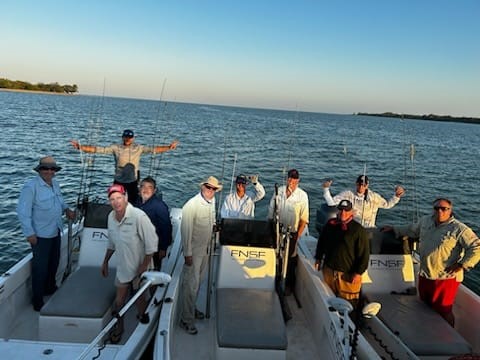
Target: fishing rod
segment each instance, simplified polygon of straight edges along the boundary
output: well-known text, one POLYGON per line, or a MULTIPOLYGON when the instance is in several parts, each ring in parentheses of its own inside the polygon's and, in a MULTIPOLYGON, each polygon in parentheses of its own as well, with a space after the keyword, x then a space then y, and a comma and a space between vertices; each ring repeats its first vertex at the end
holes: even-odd
MULTIPOLYGON (((365 204, 367 200, 368 194, 368 189, 365 189, 363 202, 362 205, 362 210, 361 225, 364 226, 364 220, 365 204)), ((363 178, 363 180, 366 184, 366 162, 364 165, 363 178)))
POLYGON ((292 313, 288 304, 285 299, 286 279, 289 257, 290 235, 290 226, 285 230, 280 223, 279 208, 279 187, 278 183, 275 183, 275 187, 274 210, 273 219, 275 227, 276 247, 275 251, 276 255, 276 265, 275 286, 280 303, 283 317, 285 322, 292 318, 292 313))
MULTIPOLYGON (((213 270, 214 265, 213 258, 215 252, 216 244, 219 240, 219 234, 220 212, 221 207, 223 190, 223 185, 221 191, 220 189, 219 200, 217 205, 216 214, 216 219, 213 219, 214 226, 208 249, 208 268, 207 285, 207 289, 206 310, 205 315, 207 319, 210 318, 211 298, 212 287, 213 279, 213 270)), ((227 130, 228 132, 227 121, 224 124, 224 149, 222 166, 222 170, 221 174, 220 183, 223 184, 225 169, 226 158, 227 140, 227 130)), ((235 162, 236 160, 236 154, 235 156, 235 162)))
POLYGON ((233 190, 233 183, 235 176, 236 167, 237 157, 237 153, 235 153, 234 156, 234 161, 232 171, 232 175, 230 183, 230 192, 228 193, 232 194, 233 190))
MULTIPOLYGON (((72 270, 73 234, 73 222, 80 222, 85 214, 86 209, 93 182, 93 176, 94 154, 84 156, 81 150, 81 146, 79 141, 79 153, 81 164, 81 170, 79 186, 76 203, 75 218, 74 220, 68 219, 67 244, 67 262, 63 276, 64 281, 70 274, 72 270)), ((87 141, 91 141, 95 135, 95 131, 100 127, 99 122, 101 121, 104 107, 105 87, 105 78, 104 81, 102 99, 100 106, 99 116, 95 117, 95 107, 91 114, 89 120, 94 126, 87 125, 87 129, 90 129, 87 135, 87 141)))
MULTIPOLYGON (((411 162, 410 163, 412 174, 412 201, 411 199, 412 207, 412 222, 417 222, 419 218, 419 214, 417 194, 416 189, 416 176, 415 159, 416 151, 415 146, 412 141, 407 147, 407 137, 406 124, 404 120, 404 116, 402 114, 401 119, 404 126, 404 183, 407 183, 407 161, 411 162)), ((407 211, 405 211, 407 222, 409 217, 407 211)))
MULTIPOLYGON (((400 121, 403 125, 403 160, 404 164, 403 179, 403 184, 407 184, 407 156, 406 127, 403 114, 402 113, 400 120, 400 121)), ((405 200, 404 204, 405 208, 405 212, 404 212, 406 219, 407 223, 408 221, 408 207, 405 200)))
MULTIPOLYGON (((224 149, 223 154, 222 169, 221 173, 220 182, 222 184, 224 183, 224 179, 225 169, 226 159, 227 145, 228 131, 227 122, 225 122, 224 125, 224 149)), ((222 187, 221 191, 220 189, 219 200, 217 206, 216 215, 217 219, 221 218, 219 216, 222 203, 223 187, 222 187)), ((235 155, 235 161, 234 166, 235 168, 236 160, 236 153, 235 155)))
MULTIPOLYGON (((166 77, 163 82, 162 88, 160 96, 158 103, 156 115, 154 132, 152 138, 152 146, 153 150, 150 158, 149 171, 148 173, 151 177, 154 164, 155 154, 156 156, 155 150, 154 150, 157 143, 157 136, 159 124, 161 109, 162 100, 164 92, 167 79, 166 77)), ((164 108, 165 110, 167 105, 165 101, 165 103, 164 108)))
MULTIPOLYGON (((79 189, 77 200, 77 208, 83 211, 83 206, 88 200, 92 191, 92 187, 94 183, 94 175, 95 153, 82 153, 79 141, 79 150, 82 167, 82 173, 81 173, 79 189)), ((100 104, 95 107, 96 103, 94 98, 92 101, 92 112, 87 124, 87 129, 88 129, 86 142, 90 144, 94 144, 98 142, 100 131, 102 127, 105 99, 106 79, 104 79, 102 94, 100 104)))
POLYGON ((413 184, 413 198, 412 200, 414 204, 414 207, 413 222, 417 222, 419 218, 418 199, 417 200, 416 185, 416 178, 415 161, 415 157, 416 149, 415 151, 415 146, 412 142, 412 144, 410 144, 410 160, 412 168, 413 184))
MULTIPOLYGON (((173 104, 173 115, 169 116, 169 114, 167 110, 167 103, 165 102, 164 110, 165 116, 165 120, 170 119, 170 121, 166 124, 168 124, 167 129, 168 130, 164 132, 164 136, 162 142, 162 144, 166 143, 167 139, 167 134, 171 133, 172 132, 168 129, 171 129, 171 124, 175 124, 176 123, 177 115, 177 111, 176 98, 173 104)), ((153 178, 157 178, 159 174, 160 166, 161 161, 163 160, 164 152, 162 152, 157 156, 156 157, 156 161, 154 161, 154 167, 153 178)))
POLYGON ((286 165, 283 169, 284 181, 286 181, 286 175, 287 169, 291 168, 290 167, 290 163, 292 155, 293 150, 293 144, 295 140, 296 136, 296 131, 298 120, 298 105, 296 105, 296 110, 294 118, 292 120, 291 127, 293 130, 290 134, 289 145, 288 143, 287 154, 286 165))

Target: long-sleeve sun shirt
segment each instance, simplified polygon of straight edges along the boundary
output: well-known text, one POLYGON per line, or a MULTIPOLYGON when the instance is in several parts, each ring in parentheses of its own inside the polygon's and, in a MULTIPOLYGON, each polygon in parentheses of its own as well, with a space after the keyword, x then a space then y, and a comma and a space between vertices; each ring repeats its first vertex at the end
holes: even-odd
POLYGON ((445 272, 445 268, 456 263, 461 264, 463 269, 470 270, 480 261, 480 241, 478 237, 469 227, 452 217, 446 222, 436 225, 433 216, 428 215, 423 217, 416 223, 406 226, 394 226, 396 236, 408 236, 414 238, 419 238, 420 270, 420 275, 429 279, 446 279, 456 277, 457 281, 463 281, 463 270, 458 271, 454 276, 445 272))
MULTIPOLYGON (((289 197, 287 197, 286 190, 286 186, 280 186, 278 190, 278 197, 277 202, 279 217, 279 222, 286 227, 290 227, 292 232, 297 232, 300 220, 307 224, 309 223, 309 205, 308 196, 305 191, 298 187, 295 190, 289 197)), ((276 197, 274 193, 269 205, 268 218, 270 219, 274 219, 275 201, 276 197)))
POLYGON ((206 255, 209 242, 211 238, 215 221, 215 197, 210 201, 208 201, 199 193, 186 202, 182 209, 181 234, 183 250, 184 256, 202 255, 206 255))
POLYGON ((17 207, 17 213, 24 236, 28 237, 35 234, 37 237, 50 238, 55 237, 63 227, 62 214, 68 207, 64 201, 58 182, 52 178, 52 186, 48 185, 39 175, 26 182, 21 191, 17 207))
POLYGON ((344 199, 348 200, 352 203, 354 211, 354 219, 366 228, 374 228, 375 226, 377 213, 380 208, 385 209, 389 209, 395 206, 401 199, 395 195, 388 201, 380 195, 372 190, 368 190, 366 198, 364 194, 359 194, 355 191, 347 190, 340 193, 333 197, 330 192, 329 188, 324 188, 324 198, 329 206, 333 206, 338 205, 339 202, 344 199))
POLYGON ((221 210, 221 214, 222 218, 230 218, 249 219, 254 218, 255 202, 261 200, 265 195, 265 191, 263 185, 258 182, 256 184, 252 184, 254 188, 254 191, 247 191, 241 199, 236 192, 227 195, 222 206, 221 210))

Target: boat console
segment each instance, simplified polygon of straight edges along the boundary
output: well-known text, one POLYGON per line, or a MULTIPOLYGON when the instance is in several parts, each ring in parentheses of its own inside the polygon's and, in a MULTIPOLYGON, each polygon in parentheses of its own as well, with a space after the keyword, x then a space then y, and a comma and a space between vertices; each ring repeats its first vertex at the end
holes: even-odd
POLYGON ((286 329, 278 296, 275 290, 276 260, 275 248, 276 244, 272 222, 253 220, 223 219, 220 234, 220 255, 216 294, 216 311, 217 315, 216 338, 216 358, 232 360, 237 359, 286 359, 287 340, 286 329))

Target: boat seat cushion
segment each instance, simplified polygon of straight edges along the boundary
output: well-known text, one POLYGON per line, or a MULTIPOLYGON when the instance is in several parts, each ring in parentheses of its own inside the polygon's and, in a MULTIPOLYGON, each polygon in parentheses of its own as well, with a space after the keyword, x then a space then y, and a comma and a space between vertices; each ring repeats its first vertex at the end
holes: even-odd
POLYGON ((447 356, 471 353, 472 349, 469 343, 438 314, 423 302, 415 295, 391 294, 383 294, 378 293, 366 295, 369 301, 375 301, 382 304, 381 309, 377 316, 418 356, 447 356))
POLYGON ((116 291, 114 282, 115 278, 115 269, 110 269, 108 278, 102 277, 100 267, 81 267, 69 277, 53 295, 41 310, 40 315, 45 316, 92 318, 102 318, 106 312, 114 302, 116 291))
POLYGON ((217 292, 217 339, 219 347, 286 350, 287 346, 287 341, 286 328, 283 319, 280 303, 276 292, 270 290, 250 289, 220 288, 217 292))

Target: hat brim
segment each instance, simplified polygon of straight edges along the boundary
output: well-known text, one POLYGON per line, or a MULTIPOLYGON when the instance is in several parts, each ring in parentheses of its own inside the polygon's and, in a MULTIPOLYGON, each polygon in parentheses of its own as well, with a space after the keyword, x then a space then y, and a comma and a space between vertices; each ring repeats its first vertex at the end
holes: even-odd
POLYGON ((223 185, 215 185, 207 182, 203 182, 199 184, 200 187, 204 185, 208 185, 216 189, 215 192, 218 192, 222 190, 223 189, 223 185))

